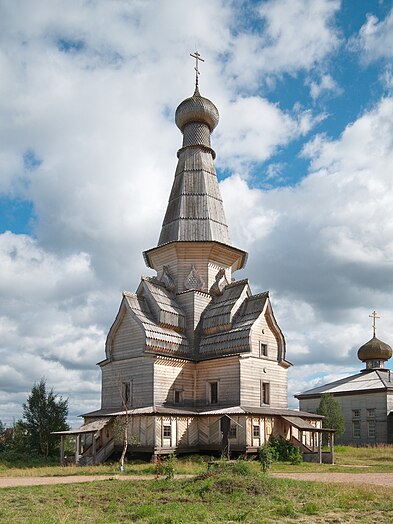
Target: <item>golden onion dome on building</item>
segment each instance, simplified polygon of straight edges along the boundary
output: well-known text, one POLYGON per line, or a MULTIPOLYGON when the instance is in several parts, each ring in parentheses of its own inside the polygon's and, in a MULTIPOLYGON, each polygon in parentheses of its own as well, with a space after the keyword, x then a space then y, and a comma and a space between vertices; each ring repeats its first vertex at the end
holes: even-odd
POLYGON ((219 121, 219 112, 213 102, 206 98, 200 95, 198 87, 196 87, 193 95, 180 103, 176 110, 175 117, 175 122, 179 129, 183 132, 186 125, 190 123, 197 123, 207 124, 211 133, 215 128, 219 121))

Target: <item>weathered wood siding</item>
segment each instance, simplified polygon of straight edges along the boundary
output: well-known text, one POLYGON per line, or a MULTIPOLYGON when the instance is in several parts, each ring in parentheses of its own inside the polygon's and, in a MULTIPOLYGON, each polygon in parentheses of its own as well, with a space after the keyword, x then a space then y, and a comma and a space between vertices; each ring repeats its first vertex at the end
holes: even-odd
POLYGON ((208 383, 218 381, 218 406, 239 405, 240 401, 239 391, 240 387, 239 356, 224 358, 198 362, 197 367, 196 385, 197 389, 196 402, 197 406, 205 406, 208 402, 208 383))
POLYGON ((256 416, 252 417, 250 416, 246 418, 245 428, 246 426, 246 445, 249 447, 254 447, 258 448, 263 445, 266 441, 265 428, 265 417, 260 417, 256 416), (254 437, 253 430, 256 425, 259 429, 259 437, 254 437))
POLYGON ((195 330, 200 320, 201 315, 211 300, 211 296, 204 292, 187 291, 177 296, 178 303, 182 306, 186 319, 186 328, 185 332, 191 346, 192 348, 194 344, 195 330))
POLYGON ((276 361, 265 358, 243 356, 240 359, 240 404, 249 407, 258 407, 266 405, 261 403, 261 382, 266 382, 270 384, 270 402, 269 406, 275 408, 287 408, 288 402, 287 397, 288 393, 287 388, 287 370, 279 365, 276 361))
POLYGON ((132 407, 145 407, 153 404, 153 365, 154 359, 150 357, 145 356, 143 357, 138 357, 127 360, 115 361, 109 363, 102 367, 102 408, 121 408, 121 402, 120 389, 122 383, 132 381, 132 394, 133 398, 132 407))
POLYGON ((157 357, 154 363, 154 405, 174 405, 175 390, 182 391, 183 403, 184 406, 193 406, 194 402, 194 383, 196 364, 192 362, 178 359, 174 359, 162 357, 157 357))
MULTIPOLYGON (((343 435, 336 437, 336 442, 342 444, 357 444, 361 445, 387 442, 388 437, 387 424, 387 397, 386 392, 375 392, 369 391, 368 393, 347 395, 343 396, 339 395, 335 396, 340 405, 341 410, 345 420, 345 431, 343 435), (369 421, 376 421, 376 430, 375 437, 369 437, 368 432, 369 421), (354 421, 360 421, 360 437, 353 437, 353 425, 354 421), (375 417, 369 417, 367 413, 367 409, 375 409, 375 417), (355 417, 353 411, 360 410, 360 417, 355 417)), ((316 413, 320 402, 320 396, 319 398, 305 399, 300 400, 300 410, 309 412, 316 413)))
POLYGON ((128 311, 123 311, 120 324, 112 337, 111 344, 111 356, 112 360, 122 360, 142 355, 144 348, 145 341, 143 329, 131 315, 128 311))
POLYGON ((259 357, 260 353, 260 344, 262 343, 267 345, 267 356, 261 358, 278 361, 278 342, 264 315, 261 315, 259 319, 255 323, 251 331, 251 352, 254 356, 259 357))
POLYGON ((201 290, 208 291, 215 281, 215 277, 220 267, 225 269, 228 282, 230 282, 232 277, 232 268, 238 265, 242 256, 240 252, 228 246, 224 246, 218 243, 210 242, 203 243, 181 242, 182 243, 164 245, 157 248, 150 255, 152 265, 160 276, 164 265, 168 266, 176 284, 176 292, 180 293, 185 290, 184 283, 191 270, 193 265, 206 284, 201 290))

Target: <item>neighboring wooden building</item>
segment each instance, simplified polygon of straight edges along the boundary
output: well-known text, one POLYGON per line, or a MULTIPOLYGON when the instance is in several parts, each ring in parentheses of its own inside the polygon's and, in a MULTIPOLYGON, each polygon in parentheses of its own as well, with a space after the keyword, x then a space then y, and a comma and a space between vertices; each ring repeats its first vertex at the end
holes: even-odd
MULTIPOLYGON (((101 410, 85 414, 84 435, 101 419, 106 422, 94 438, 103 434, 113 437, 113 425, 116 418, 129 414, 130 450, 156 455, 176 452, 221 451, 229 445, 232 451, 253 453, 273 434, 289 438, 305 451, 316 452, 320 442, 321 419, 318 415, 287 410, 287 375, 290 364, 286 359, 285 339, 274 316, 268 292, 253 295, 248 280, 235 281, 232 274, 245 266, 247 254, 231 244, 214 165, 215 153, 211 147, 210 136, 219 119, 218 110, 211 101, 201 96, 197 86, 194 94, 179 105, 176 112, 176 123, 183 135, 175 177, 157 247, 147 250, 144 255, 147 266, 156 271, 156 277, 143 277, 136 293, 124 292, 118 313, 107 337, 105 359, 99 363, 102 373, 101 410)), ((88 440, 83 449, 78 444, 78 452, 85 462, 97 461, 98 446, 88 440)), ((109 454, 114 448, 110 438, 107 444, 109 454)))
POLYGON ((322 394, 331 394, 338 400, 345 422, 345 432, 337 438, 337 442, 342 444, 363 445, 386 443, 393 443, 393 378, 390 370, 385 367, 385 362, 392 357, 392 347, 376 338, 375 329, 375 311, 374 314, 374 337, 358 350, 358 358, 367 365, 360 373, 348 377, 301 393, 295 396, 299 399, 300 409, 316 413, 322 394))

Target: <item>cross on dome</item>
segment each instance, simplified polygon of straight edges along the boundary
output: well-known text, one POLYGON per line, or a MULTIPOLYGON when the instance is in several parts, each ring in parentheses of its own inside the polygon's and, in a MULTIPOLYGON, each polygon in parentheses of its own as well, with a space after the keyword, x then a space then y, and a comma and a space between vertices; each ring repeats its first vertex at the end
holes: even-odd
POLYGON ((380 316, 378 316, 375 310, 368 316, 371 318, 373 318, 373 336, 376 337, 376 319, 380 319, 380 316))
POLYGON ((194 54, 190 54, 191 57, 195 58, 196 62, 194 69, 196 73, 195 86, 197 90, 198 87, 198 76, 200 75, 199 66, 199 61, 204 62, 204 59, 202 59, 200 53, 196 50, 194 54))

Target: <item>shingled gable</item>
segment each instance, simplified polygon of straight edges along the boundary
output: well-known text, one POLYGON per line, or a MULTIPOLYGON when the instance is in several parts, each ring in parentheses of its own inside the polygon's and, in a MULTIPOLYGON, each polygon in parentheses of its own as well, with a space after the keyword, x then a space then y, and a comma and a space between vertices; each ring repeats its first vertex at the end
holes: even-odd
POLYGON ((285 339, 275 319, 269 297, 269 293, 265 292, 257 295, 252 295, 247 279, 227 285, 224 290, 222 296, 218 298, 206 308, 202 324, 203 332, 199 345, 199 358, 212 358, 222 355, 229 355, 252 352, 251 331, 261 316, 265 316, 268 324, 277 342, 278 350, 277 361, 286 367, 291 364, 285 360, 285 339))
POLYGON ((153 315, 144 296, 132 293, 124 292, 122 301, 116 318, 109 332, 106 343, 106 355, 108 360, 112 360, 112 351, 114 338, 126 315, 130 315, 137 323, 143 332, 144 345, 141 349, 141 352, 152 352, 162 354, 174 354, 185 356, 188 351, 188 341, 184 334, 180 333, 174 329, 162 326, 154 320, 153 315))
POLYGON ((176 302, 174 294, 168 291, 163 284, 154 279, 146 277, 143 277, 137 291, 137 295, 145 298, 154 317, 155 322, 162 327, 167 327, 183 333, 185 327, 185 315, 178 303, 176 302))

